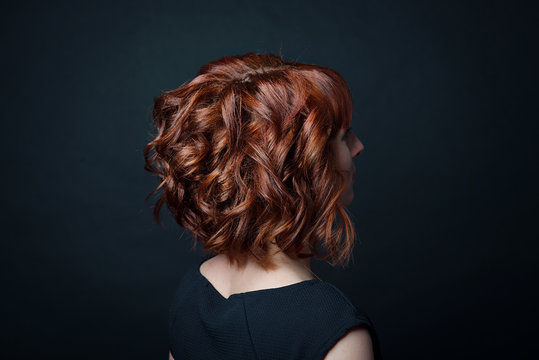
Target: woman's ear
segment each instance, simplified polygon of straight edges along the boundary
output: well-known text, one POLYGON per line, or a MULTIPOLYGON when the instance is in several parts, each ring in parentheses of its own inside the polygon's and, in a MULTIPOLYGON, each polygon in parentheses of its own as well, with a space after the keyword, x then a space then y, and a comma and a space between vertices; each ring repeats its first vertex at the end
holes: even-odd
POLYGON ((333 129, 330 125, 326 130, 326 133, 328 137, 330 137, 333 129))

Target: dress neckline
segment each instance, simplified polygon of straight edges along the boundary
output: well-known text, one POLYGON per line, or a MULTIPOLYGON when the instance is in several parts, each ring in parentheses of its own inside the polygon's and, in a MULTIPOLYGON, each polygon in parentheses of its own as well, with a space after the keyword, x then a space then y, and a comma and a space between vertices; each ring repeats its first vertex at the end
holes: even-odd
POLYGON ((313 279, 305 280, 291 284, 273 288, 268 288, 238 293, 231 294, 228 298, 224 297, 204 275, 200 272, 200 268, 203 263, 207 260, 214 256, 210 256, 208 257, 204 257, 198 264, 196 271, 197 276, 215 293, 223 300, 226 301, 230 300, 234 298, 245 296, 250 296, 259 294, 272 293, 290 289, 303 286, 308 284, 315 283, 320 283, 324 282, 318 279, 313 279))

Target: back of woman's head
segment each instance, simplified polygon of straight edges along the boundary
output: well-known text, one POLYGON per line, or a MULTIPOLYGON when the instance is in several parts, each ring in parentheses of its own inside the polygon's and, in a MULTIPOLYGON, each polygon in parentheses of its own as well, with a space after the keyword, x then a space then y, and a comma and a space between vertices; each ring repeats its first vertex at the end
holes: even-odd
POLYGON ((293 259, 314 256, 326 260, 331 257, 333 265, 347 263, 351 255, 355 233, 350 219, 338 200, 346 184, 345 178, 335 166, 330 141, 340 128, 348 128, 352 115, 352 99, 345 81, 337 72, 326 67, 287 61, 276 55, 249 53, 241 56, 225 57, 203 66, 193 80, 174 90, 164 92, 154 100, 153 119, 158 134, 144 147, 145 169, 159 176, 161 183, 148 196, 163 188, 154 208, 154 217, 158 224, 160 207, 165 203, 179 225, 192 233, 195 240, 201 242, 205 251, 227 255, 230 261, 242 266, 248 256, 266 269, 274 269, 275 265, 270 259, 269 244, 273 243, 293 259), (318 253, 317 246, 323 244, 327 254, 318 253))

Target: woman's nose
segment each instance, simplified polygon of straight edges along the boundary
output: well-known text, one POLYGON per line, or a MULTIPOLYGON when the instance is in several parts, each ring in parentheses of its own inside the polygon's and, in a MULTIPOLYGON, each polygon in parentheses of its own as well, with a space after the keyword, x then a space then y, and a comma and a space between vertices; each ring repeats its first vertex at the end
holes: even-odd
POLYGON ((360 155, 364 150, 364 146, 362 142, 356 137, 357 141, 357 143, 355 149, 354 148, 355 152, 353 155, 353 157, 356 157, 360 155))

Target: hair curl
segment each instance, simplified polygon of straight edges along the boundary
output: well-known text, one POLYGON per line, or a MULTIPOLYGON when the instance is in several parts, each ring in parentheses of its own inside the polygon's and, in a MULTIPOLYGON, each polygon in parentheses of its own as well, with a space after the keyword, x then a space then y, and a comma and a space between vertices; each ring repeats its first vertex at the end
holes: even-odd
POLYGON ((194 79, 171 91, 164 91, 154 99, 153 120, 158 134, 144 148, 145 169, 161 178, 160 185, 147 196, 146 200, 159 189, 163 190, 154 207, 154 219, 160 226, 159 213, 164 202, 179 225, 193 233, 195 247, 197 240, 203 244, 203 250, 226 255, 230 262, 243 266, 249 256, 265 269, 276 269, 267 245, 272 242, 291 258, 317 257, 325 261, 331 257, 333 265, 347 263, 351 256, 355 235, 353 224, 338 200, 346 185, 345 177, 336 167, 329 141, 340 128, 348 128, 352 117, 352 99, 349 88, 340 74, 330 68, 284 60, 277 55, 249 53, 220 59, 202 66, 194 79), (316 248, 321 241, 328 253, 321 255, 316 248), (334 223, 339 217, 342 221, 335 228, 334 223), (347 230, 345 239, 341 242, 343 230, 347 230), (301 253, 308 248, 310 253, 301 253))

